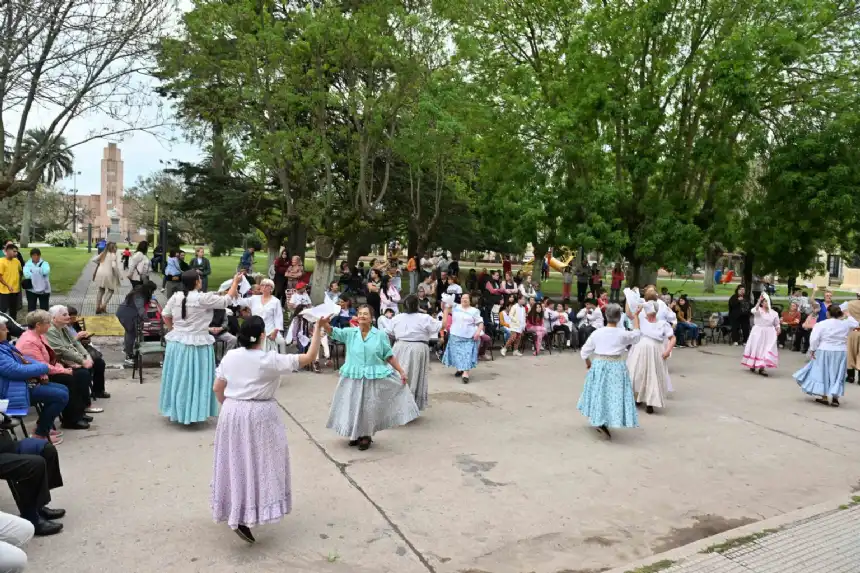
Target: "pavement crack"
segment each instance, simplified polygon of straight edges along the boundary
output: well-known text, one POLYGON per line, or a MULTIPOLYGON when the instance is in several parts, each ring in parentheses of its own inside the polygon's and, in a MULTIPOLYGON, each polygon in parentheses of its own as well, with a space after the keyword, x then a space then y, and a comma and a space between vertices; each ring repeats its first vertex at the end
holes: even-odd
POLYGON ((815 447, 843 457, 846 455, 845 454, 828 448, 814 441, 774 428, 767 426, 751 420, 749 420, 740 416, 734 415, 735 418, 753 425, 770 431, 805 443, 815 447))
POLYGON ((860 433, 860 429, 855 428, 836 423, 830 421, 824 420, 814 417, 806 416, 796 412, 795 411, 794 415, 806 419, 815 420, 815 421, 835 427, 846 430, 860 433))
POLYGON ((354 488, 370 503, 412 552, 429 573, 436 573, 435 568, 392 519, 387 513, 348 472, 349 464, 337 461, 326 449, 295 416, 278 401, 276 401, 281 410, 299 427, 322 454, 327 459, 335 466, 350 484, 354 488))

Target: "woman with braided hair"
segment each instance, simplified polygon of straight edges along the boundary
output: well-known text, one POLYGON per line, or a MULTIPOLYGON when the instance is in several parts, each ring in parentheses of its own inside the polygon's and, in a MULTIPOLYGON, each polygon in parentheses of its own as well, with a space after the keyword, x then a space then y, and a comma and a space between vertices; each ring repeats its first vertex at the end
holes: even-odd
POLYGON ((225 296, 202 292, 202 279, 196 270, 182 272, 181 278, 182 290, 173 294, 161 312, 166 326, 170 331, 165 337, 167 343, 162 373, 162 381, 160 395, 160 411, 162 415, 182 424, 201 422, 216 415, 218 403, 212 388, 212 382, 215 378, 214 339, 208 330, 215 309, 225 309, 234 303, 243 272, 236 273, 230 288, 225 296))

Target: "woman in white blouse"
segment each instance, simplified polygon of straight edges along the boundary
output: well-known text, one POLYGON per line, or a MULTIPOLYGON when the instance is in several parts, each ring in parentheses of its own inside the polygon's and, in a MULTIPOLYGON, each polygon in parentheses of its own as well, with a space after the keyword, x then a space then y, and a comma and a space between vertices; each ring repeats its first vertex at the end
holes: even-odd
POLYGON ((393 348, 394 355, 407 375, 408 383, 412 392, 419 410, 423 410, 428 403, 428 375, 430 359, 428 340, 437 338, 440 331, 447 320, 450 308, 446 306, 441 320, 437 320, 426 314, 419 312, 418 299, 415 295, 409 295, 404 300, 404 306, 405 312, 394 317, 388 321, 385 331, 396 339, 393 348))
MULTIPOLYGON (((306 353, 285 355, 264 351, 266 326, 261 317, 253 316, 244 322, 238 336, 239 348, 228 351, 216 371, 213 391, 222 406, 216 431, 214 465, 211 494, 211 506, 215 522, 225 522, 244 540, 250 543, 256 541, 250 529, 256 525, 277 522, 292 509, 289 450, 280 408, 274 398, 282 377, 308 365, 317 356, 322 328, 316 329, 306 353)), ((326 325, 329 319, 322 319, 320 325, 326 325)))
POLYGON ((483 328, 483 321, 479 310, 471 306, 470 294, 462 294, 460 304, 454 306, 451 312, 452 322, 449 333, 448 340, 442 360, 445 365, 456 369, 455 376, 461 377, 464 384, 468 384, 470 380, 470 371, 477 366, 479 345, 483 328))
POLYGON ((170 331, 165 337, 167 343, 162 373, 162 382, 160 392, 160 411, 162 415, 183 424, 202 422, 217 414, 217 403, 211 385, 215 372, 214 339, 209 331, 214 309, 226 309, 236 297, 243 274, 238 272, 225 296, 201 292, 202 281, 196 269, 181 274, 182 291, 174 293, 161 312, 165 325, 170 331))
POLYGON ((527 300, 531 298, 536 297, 536 291, 532 283, 530 276, 526 276, 522 282, 519 287, 519 294, 525 297, 527 300))
POLYGON ((285 352, 286 344, 282 335, 284 323, 283 309, 280 300, 274 296, 274 282, 269 279, 263 279, 260 283, 262 294, 236 300, 236 305, 249 308, 254 316, 262 317, 266 326, 266 337, 264 348, 267 351, 285 352))
POLYGON ((578 312, 576 316, 578 320, 578 339, 580 344, 583 344, 592 333, 604 326, 604 319, 603 312, 597 306, 597 301, 592 298, 587 298, 585 302, 585 306, 578 312))
POLYGON ((810 361, 793 375, 803 391, 817 397, 815 401, 824 405, 839 406, 839 397, 843 396, 847 364, 847 341, 850 334, 860 327, 859 323, 852 317, 843 315, 843 311, 838 305, 832 304, 828 309, 829 318, 816 324, 812 330, 809 349, 810 361))
POLYGON ((632 380, 637 407, 645 403, 647 414, 653 414, 654 407, 663 408, 665 396, 669 389, 669 378, 667 361, 676 342, 674 331, 669 323, 659 319, 656 305, 652 302, 648 302, 641 306, 642 310, 638 315, 641 340, 630 349, 627 360, 627 366, 632 380))
POLYGON ((622 311, 619 305, 612 303, 605 308, 607 323, 606 327, 598 329, 591 334, 581 350, 581 356, 585 361, 588 372, 583 390, 577 406, 578 410, 590 419, 591 425, 611 439, 610 427, 638 427, 638 417, 629 373, 623 356, 628 346, 638 343, 640 336, 638 315, 634 315, 633 322, 634 330, 628 332, 618 325, 622 318, 622 311))

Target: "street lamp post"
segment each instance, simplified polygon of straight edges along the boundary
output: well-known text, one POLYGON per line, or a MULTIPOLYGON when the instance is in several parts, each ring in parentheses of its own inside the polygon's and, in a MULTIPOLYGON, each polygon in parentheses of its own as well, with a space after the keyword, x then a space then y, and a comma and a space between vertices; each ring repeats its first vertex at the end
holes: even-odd
POLYGON ((79 171, 73 171, 73 202, 72 225, 72 233, 76 238, 77 228, 76 223, 77 225, 76 214, 77 216, 76 203, 77 190, 76 179, 77 175, 82 173, 79 171))

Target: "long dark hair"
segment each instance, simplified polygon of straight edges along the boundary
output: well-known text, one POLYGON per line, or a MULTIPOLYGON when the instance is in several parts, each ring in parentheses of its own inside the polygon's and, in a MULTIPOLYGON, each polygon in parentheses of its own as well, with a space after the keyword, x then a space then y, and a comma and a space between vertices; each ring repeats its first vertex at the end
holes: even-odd
POLYGON ((245 348, 251 348, 260 342, 265 333, 265 322, 260 316, 251 316, 243 322, 237 337, 237 341, 239 345, 245 348))
POLYGON ((181 281, 183 288, 183 298, 181 306, 181 316, 184 320, 186 317, 186 304, 188 296, 190 292, 196 290, 196 283, 200 280, 200 276, 196 270, 190 270, 182 273, 181 276, 181 281))
POLYGON ((134 298, 137 296, 141 296, 145 302, 151 300, 155 291, 157 290, 157 285, 151 281, 147 281, 142 284, 137 286, 129 292, 125 299, 125 304, 131 307, 134 303, 134 298))
POLYGON ((536 302, 529 311, 527 319, 533 322, 536 321, 538 317, 543 318, 543 313, 544 307, 540 302, 536 302), (536 308, 541 307, 541 311, 539 314, 536 308))
POLYGON ((139 252, 145 255, 147 254, 149 246, 148 241, 144 240, 138 243, 136 250, 136 252, 139 252))

